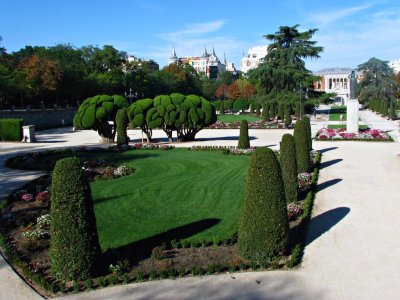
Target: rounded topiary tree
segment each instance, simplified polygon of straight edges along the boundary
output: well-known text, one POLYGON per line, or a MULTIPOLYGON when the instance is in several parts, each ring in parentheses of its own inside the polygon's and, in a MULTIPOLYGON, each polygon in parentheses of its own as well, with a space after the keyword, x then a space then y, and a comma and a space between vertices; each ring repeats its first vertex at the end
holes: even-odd
POLYGON ((295 148, 296 152, 297 168, 299 173, 308 172, 310 167, 310 153, 311 149, 309 147, 310 145, 308 137, 308 131, 306 122, 302 120, 299 120, 295 123, 294 132, 295 148))
POLYGON ((100 254, 100 246, 96 227, 96 223, 89 183, 84 176, 84 172, 78 158, 72 157, 59 160, 56 164, 53 172, 52 179, 51 207, 50 212, 51 217, 50 234, 50 251, 51 271, 54 276, 60 279, 75 280, 84 279, 90 277, 94 273, 97 260, 100 254))
POLYGON ((281 141, 280 146, 280 162, 285 191, 286 199, 288 203, 292 202, 297 200, 298 184, 297 177, 298 173, 297 170, 297 166, 295 146, 294 137, 290 134, 284 134, 281 141))
POLYGON ((81 104, 75 117, 74 118, 74 126, 78 129, 90 129, 97 130, 99 134, 105 142, 113 142, 116 131, 109 123, 111 121, 115 123, 116 112, 120 109, 126 107, 129 105, 124 97, 116 95, 112 96, 106 95, 99 95, 87 99, 81 104))
POLYGON ((131 127, 134 128, 139 127, 145 133, 147 138, 147 142, 150 142, 151 140, 152 135, 152 131, 147 122, 146 123, 146 118, 147 114, 152 107, 153 109, 153 99, 148 98, 146 99, 142 99, 135 102, 128 107, 127 111, 127 115, 131 124, 131 127))
POLYGON ((246 181, 245 195, 244 204, 238 230, 238 252, 244 259, 259 261, 265 261, 276 255, 282 254, 286 251, 288 244, 288 233, 289 229, 287 215, 286 201, 281 171, 278 161, 274 152, 268 148, 258 148, 255 153, 251 156, 246 181))
POLYGON ((250 144, 248 132, 248 123, 246 120, 242 120, 240 124, 240 132, 238 144, 238 148, 243 149, 248 149, 250 146, 250 144))
POLYGON ((116 118, 115 123, 116 121, 117 139, 117 145, 119 145, 128 144, 129 140, 128 136, 127 135, 127 123, 128 125, 127 108, 123 108, 117 111, 116 118))

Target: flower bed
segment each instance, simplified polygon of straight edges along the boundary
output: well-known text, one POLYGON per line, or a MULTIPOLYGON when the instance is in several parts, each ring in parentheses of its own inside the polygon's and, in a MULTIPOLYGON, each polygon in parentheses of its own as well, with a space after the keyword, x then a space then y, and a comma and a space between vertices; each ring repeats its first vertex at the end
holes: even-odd
POLYGON ((394 141, 385 131, 373 129, 374 130, 365 130, 364 132, 354 133, 346 132, 345 128, 336 129, 324 128, 319 130, 315 138, 317 140, 322 141, 326 140, 353 141, 394 141))
MULTIPOLYGON (((284 127, 284 123, 271 122, 267 122, 260 120, 261 121, 248 122, 248 128, 251 129, 283 129, 284 127)), ((208 129, 240 129, 240 121, 236 122, 228 122, 226 123, 218 121, 208 127, 208 129)))

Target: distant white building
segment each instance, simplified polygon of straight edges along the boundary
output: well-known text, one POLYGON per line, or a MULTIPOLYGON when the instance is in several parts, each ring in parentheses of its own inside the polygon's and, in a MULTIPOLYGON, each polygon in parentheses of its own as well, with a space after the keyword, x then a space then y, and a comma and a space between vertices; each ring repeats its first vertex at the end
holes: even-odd
POLYGON ((169 64, 172 64, 180 62, 189 64, 199 73, 205 74, 208 78, 213 79, 217 79, 218 74, 226 71, 226 65, 220 61, 216 54, 214 48, 211 54, 208 53, 206 48, 201 56, 194 56, 177 58, 179 57, 176 54, 175 49, 173 49, 173 53, 169 60, 169 64))
POLYGON ((350 76, 353 69, 349 68, 327 68, 314 73, 313 74, 321 77, 320 81, 314 82, 314 89, 318 91, 322 91, 328 93, 336 93, 337 97, 345 102, 349 99, 350 95, 350 76))
POLYGON ((398 59, 396 60, 391 61, 388 63, 389 67, 391 67, 393 69, 396 74, 400 72, 400 59, 398 59))
POLYGON ((259 45, 261 46, 256 46, 251 48, 248 50, 248 54, 241 59, 241 65, 240 69, 243 73, 247 73, 249 70, 254 69, 261 63, 263 62, 266 55, 267 55, 268 49, 267 51, 268 46, 266 45, 259 45))

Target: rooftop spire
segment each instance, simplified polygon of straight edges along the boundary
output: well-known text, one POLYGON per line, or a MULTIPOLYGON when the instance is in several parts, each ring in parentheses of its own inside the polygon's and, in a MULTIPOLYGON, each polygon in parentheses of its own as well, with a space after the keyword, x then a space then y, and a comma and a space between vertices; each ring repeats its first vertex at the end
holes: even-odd
POLYGON ((171 59, 177 59, 176 50, 175 52, 175 48, 173 45, 173 53, 171 57, 171 59))
POLYGON ((205 46, 203 55, 201 56, 204 57, 208 57, 209 55, 207 52, 206 46, 205 46))

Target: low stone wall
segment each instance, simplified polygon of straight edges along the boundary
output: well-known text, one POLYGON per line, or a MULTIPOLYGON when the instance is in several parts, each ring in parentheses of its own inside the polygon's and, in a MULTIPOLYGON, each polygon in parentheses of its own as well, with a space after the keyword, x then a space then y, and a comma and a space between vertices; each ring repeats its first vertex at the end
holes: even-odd
POLYGON ((57 109, 35 110, 28 110, 0 111, 0 118, 19 118, 23 119, 23 125, 35 125, 36 129, 42 129, 54 127, 60 127, 70 125, 72 125, 74 116, 76 112, 77 108, 68 108, 63 109, 57 109))

